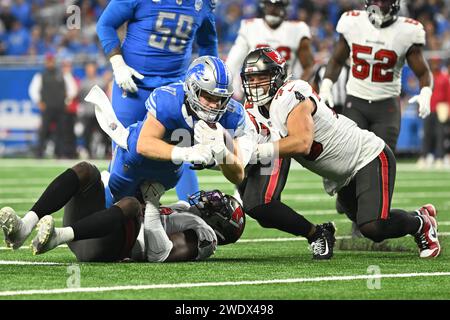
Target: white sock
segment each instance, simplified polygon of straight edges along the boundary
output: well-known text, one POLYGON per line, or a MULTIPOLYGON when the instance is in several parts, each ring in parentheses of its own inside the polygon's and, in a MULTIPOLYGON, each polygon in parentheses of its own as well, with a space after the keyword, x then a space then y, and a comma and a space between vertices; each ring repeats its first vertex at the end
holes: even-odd
POLYGON ((146 206, 144 220, 144 236, 146 251, 146 257, 149 262, 162 262, 166 260, 170 253, 173 247, 173 244, 168 237, 162 225, 161 220, 160 214, 158 208, 149 202, 146 202, 146 206))
POLYGON ((55 232, 57 241, 57 245, 64 244, 70 242, 74 239, 74 232, 72 228, 70 227, 65 227, 63 228, 55 228, 55 232))
POLYGON ((32 231, 37 224, 39 220, 39 218, 35 212, 31 211, 30 211, 22 218, 23 226, 21 232, 23 232, 23 234, 28 236, 32 231))

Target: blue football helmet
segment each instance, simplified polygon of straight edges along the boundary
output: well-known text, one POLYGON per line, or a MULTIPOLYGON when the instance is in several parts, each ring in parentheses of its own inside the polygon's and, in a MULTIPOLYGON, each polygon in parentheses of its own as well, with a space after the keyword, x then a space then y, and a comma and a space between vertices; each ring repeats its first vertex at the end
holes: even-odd
POLYGON ((218 122, 226 111, 227 105, 233 94, 232 76, 223 61, 218 58, 211 56, 203 56, 194 60, 189 67, 186 76, 184 87, 187 102, 190 108, 199 120, 203 120, 208 123, 218 122), (217 108, 213 108, 204 104, 200 101, 200 96, 204 96, 206 92, 207 96, 215 98, 219 101, 217 108))

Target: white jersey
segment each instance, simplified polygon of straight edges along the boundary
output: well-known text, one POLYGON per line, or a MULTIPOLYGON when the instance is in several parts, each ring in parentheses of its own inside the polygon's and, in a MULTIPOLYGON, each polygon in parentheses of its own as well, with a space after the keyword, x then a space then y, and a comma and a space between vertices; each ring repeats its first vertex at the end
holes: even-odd
POLYGON ((271 141, 272 136, 271 133, 272 128, 272 124, 269 117, 269 113, 267 111, 267 117, 262 114, 260 108, 264 108, 263 106, 259 107, 249 102, 245 102, 245 109, 248 115, 256 130, 257 136, 257 144, 265 143, 271 141))
POLYGON ((310 28, 304 22, 296 21, 285 21, 276 29, 270 28, 262 18, 242 20, 238 35, 236 40, 228 55, 226 63, 232 74, 234 79, 234 84, 235 90, 240 87, 240 73, 243 62, 249 52, 261 47, 271 47, 276 50, 286 59, 286 63, 288 74, 292 74, 298 79, 301 74, 301 66, 297 58, 297 52, 300 42, 304 38, 311 38, 310 28))
POLYGON ((390 26, 383 28, 377 28, 370 23, 367 11, 349 11, 342 15, 335 29, 344 37, 350 48, 351 71, 347 87, 347 94, 367 100, 380 100, 399 96, 401 91, 401 72, 405 62, 406 54, 413 44, 425 45, 425 32, 422 24, 410 18, 400 17, 390 26))
MULTIPOLYGON (((217 247, 218 240, 214 230, 200 217, 188 212, 189 206, 182 203, 178 203, 173 205, 165 207, 160 207, 160 213, 162 226, 168 235, 188 230, 192 230, 196 232, 198 239, 198 254, 196 258, 198 260, 203 260, 213 255, 217 247)), ((145 261, 146 259, 145 249, 144 228, 142 223, 140 231, 135 244, 132 250, 132 259, 138 261, 145 261)))
POLYGON ((280 138, 286 137, 288 133, 287 128, 287 119, 293 108, 306 98, 310 98, 315 103, 316 108, 312 116, 314 123, 314 136, 310 154, 303 157, 299 156, 294 159, 309 170, 325 178, 325 189, 330 194, 334 194, 342 187, 348 184, 357 172, 378 156, 385 147, 384 141, 371 132, 358 128, 356 123, 342 115, 338 115, 321 101, 307 82, 300 80, 286 82, 278 91, 270 106, 270 118, 275 129, 279 132, 280 138))

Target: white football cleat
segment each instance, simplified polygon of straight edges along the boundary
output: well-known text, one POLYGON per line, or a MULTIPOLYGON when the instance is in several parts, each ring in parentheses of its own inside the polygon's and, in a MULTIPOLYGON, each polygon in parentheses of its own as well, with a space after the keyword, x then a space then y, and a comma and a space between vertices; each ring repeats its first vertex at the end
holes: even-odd
POLYGON ((0 226, 4 233, 6 246, 16 250, 20 248, 28 237, 28 235, 23 235, 21 231, 23 228, 23 223, 21 219, 11 207, 3 207, 0 211, 0 226))
POLYGON ((41 254, 51 250, 57 247, 57 235, 55 231, 55 223, 53 217, 49 215, 46 215, 39 221, 36 228, 38 232, 34 239, 32 241, 31 246, 33 255, 41 254))
POLYGON ((423 225, 420 231, 415 236, 415 240, 418 246, 420 255, 419 253, 420 258, 433 258, 438 256, 441 249, 440 244, 438 239, 437 228, 437 223, 435 217, 428 215, 424 214, 419 217, 423 220, 423 225))

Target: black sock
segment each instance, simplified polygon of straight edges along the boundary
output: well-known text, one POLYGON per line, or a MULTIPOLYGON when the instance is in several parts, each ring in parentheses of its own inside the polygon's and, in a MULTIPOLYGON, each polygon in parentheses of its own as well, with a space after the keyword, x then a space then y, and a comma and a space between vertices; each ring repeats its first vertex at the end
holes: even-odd
POLYGON ((116 232, 122 227, 125 217, 120 207, 114 205, 107 209, 100 211, 94 213, 80 220, 75 222, 70 226, 74 232, 74 241, 87 239, 98 238, 103 237, 113 232, 116 232))
POLYGON ((313 227, 311 223, 301 215, 288 206, 281 202, 273 199, 270 203, 258 206, 252 209, 248 213, 248 215, 257 220, 260 224, 262 226, 266 228, 274 228, 298 236, 307 237, 313 227))
POLYGON ((403 234, 398 236, 399 237, 403 236, 407 234, 413 235, 417 233, 421 225, 421 223, 417 217, 419 215, 414 211, 409 212, 404 210, 398 209, 391 209, 389 216, 389 220, 391 220, 392 229, 392 234, 396 235, 395 228, 399 234, 403 234))
POLYGON ((390 210, 389 219, 385 220, 379 220, 367 223, 361 226, 360 227, 361 232, 367 237, 371 239, 376 242, 380 242, 386 239, 397 238, 402 237, 409 234, 413 235, 416 234, 421 224, 420 220, 417 218, 417 214, 414 212, 407 212, 403 210, 395 209, 390 210))
POLYGON ((76 173, 72 169, 68 169, 63 173, 61 174, 53 180, 43 193, 38 200, 30 210, 36 213, 39 218, 42 218, 43 216, 51 214, 59 210, 78 192, 79 188, 79 179, 76 173))

